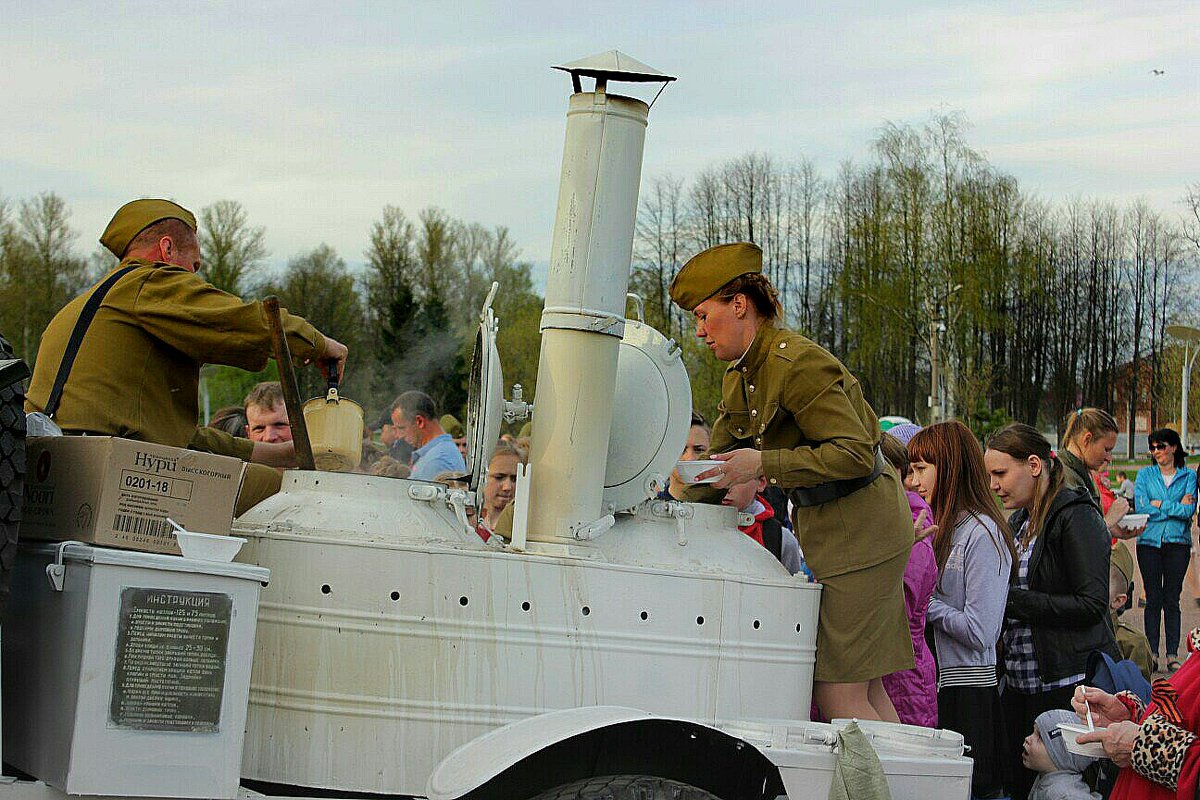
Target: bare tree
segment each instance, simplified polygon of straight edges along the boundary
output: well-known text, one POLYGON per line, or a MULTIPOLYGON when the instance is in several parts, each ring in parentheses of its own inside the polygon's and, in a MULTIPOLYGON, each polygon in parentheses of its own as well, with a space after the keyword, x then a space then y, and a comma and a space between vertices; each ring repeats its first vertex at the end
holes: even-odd
POLYGON ((69 224, 69 210, 64 200, 50 191, 21 202, 14 219, 10 214, 0 213, 0 248, 2 255, 0 282, 3 298, 0 314, 6 332, 28 360, 34 361, 43 330, 58 309, 87 285, 87 262, 74 253, 76 234, 69 224))
POLYGON ((268 255, 265 245, 265 228, 249 226, 247 213, 240 202, 233 200, 220 200, 201 209, 199 237, 204 275, 213 285, 230 293, 241 296, 248 288, 247 281, 268 255))
POLYGON ((634 253, 635 262, 629 287, 646 301, 647 320, 671 336, 678 338, 683 331, 682 316, 676 312, 669 298, 669 284, 685 259, 684 246, 685 229, 682 180, 666 174, 652 180, 647 192, 643 193, 637 221, 634 253))

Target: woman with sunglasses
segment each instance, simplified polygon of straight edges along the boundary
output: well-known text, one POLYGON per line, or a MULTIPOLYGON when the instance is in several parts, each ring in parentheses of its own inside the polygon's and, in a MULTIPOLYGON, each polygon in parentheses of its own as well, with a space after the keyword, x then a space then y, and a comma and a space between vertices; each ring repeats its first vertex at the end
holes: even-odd
POLYGON ((1144 629, 1153 654, 1156 670, 1160 637, 1160 612, 1162 617, 1168 672, 1173 672, 1181 666, 1178 654, 1180 631, 1179 597, 1190 554, 1190 524, 1196 510, 1197 477, 1194 471, 1185 466, 1185 457, 1178 432, 1164 427, 1149 433, 1150 456, 1155 463, 1139 470, 1135 484, 1135 505, 1139 512, 1149 514, 1149 521, 1137 541, 1137 560, 1143 580, 1145 594, 1144 629))

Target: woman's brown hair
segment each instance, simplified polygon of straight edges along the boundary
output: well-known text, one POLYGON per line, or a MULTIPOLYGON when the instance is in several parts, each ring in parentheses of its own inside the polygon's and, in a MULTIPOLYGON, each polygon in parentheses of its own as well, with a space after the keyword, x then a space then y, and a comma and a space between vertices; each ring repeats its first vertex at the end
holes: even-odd
POLYGON ((889 433, 883 432, 878 446, 883 456, 897 471, 901 478, 906 478, 910 470, 910 459, 908 451, 903 443, 897 438, 889 433))
POLYGON ((995 521, 996 533, 992 534, 993 545, 1000 551, 1006 548, 1015 559, 1015 553, 1009 528, 990 489, 981 447, 970 430, 959 421, 953 420, 927 426, 913 436, 908 445, 909 460, 928 463, 936 468, 935 486, 929 500, 938 529, 933 544, 939 572, 944 568, 952 546, 956 524, 965 512, 980 520, 985 516, 995 521))
POLYGON ((1091 433, 1093 437, 1098 437, 1118 433, 1119 429, 1115 419, 1107 412, 1101 409, 1093 407, 1086 407, 1070 412, 1064 421, 1060 447, 1066 448, 1078 437, 1086 432, 1091 433))
POLYGON ((1049 480, 1045 483, 1039 482, 1033 503, 1029 511, 1028 525, 1021 539, 1023 547, 1039 534, 1048 514, 1052 502, 1064 485, 1064 467, 1053 453, 1050 443, 1034 428, 1023 423, 1012 423, 991 436, 987 444, 988 449, 1004 453, 1017 460, 1024 462, 1032 456, 1039 457, 1048 473, 1049 480))
POLYGON ((747 273, 734 279, 721 288, 714 296, 726 302, 730 301, 737 294, 744 294, 760 316, 769 323, 775 323, 782 319, 783 313, 777 291, 767 278, 760 273, 747 273))
POLYGON ((497 444, 492 453, 488 461, 488 467, 490 467, 492 461, 501 456, 512 456, 516 458, 519 464, 528 464, 528 450, 516 443, 504 440, 500 440, 497 444))

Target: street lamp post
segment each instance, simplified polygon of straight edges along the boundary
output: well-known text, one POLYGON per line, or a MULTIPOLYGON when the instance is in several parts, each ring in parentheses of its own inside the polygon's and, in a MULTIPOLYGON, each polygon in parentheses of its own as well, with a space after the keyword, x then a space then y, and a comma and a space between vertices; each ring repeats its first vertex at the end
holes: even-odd
POLYGON ((943 293, 926 299, 926 308, 929 318, 930 378, 930 391, 928 401, 930 412, 930 424, 938 423, 943 415, 939 386, 940 350, 939 346, 940 334, 946 332, 946 323, 943 314, 944 306, 950 297, 962 289, 963 284, 957 284, 943 293))
POLYGON ((1180 433, 1181 443, 1186 453, 1188 449, 1188 406, 1191 372, 1195 359, 1200 353, 1200 329, 1191 326, 1181 325, 1170 325, 1165 328, 1166 333, 1184 342, 1185 350, 1182 365, 1180 433))

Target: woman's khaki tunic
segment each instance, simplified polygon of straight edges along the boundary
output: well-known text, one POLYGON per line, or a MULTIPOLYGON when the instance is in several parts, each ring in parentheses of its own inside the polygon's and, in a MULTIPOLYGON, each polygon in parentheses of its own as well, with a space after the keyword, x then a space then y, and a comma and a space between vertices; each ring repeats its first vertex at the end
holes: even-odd
MULTIPOLYGON (((769 483, 787 492, 836 480, 861 478, 872 473, 880 431, 877 418, 865 400, 857 380, 834 356, 802 335, 764 325, 743 357, 729 366, 724 377, 720 414, 713 427, 709 453, 723 453, 747 447, 762 451, 763 471, 769 483)), ((903 601, 903 574, 914 538, 910 513, 898 475, 889 465, 873 483, 841 499, 810 507, 795 506, 793 520, 806 561, 823 586, 816 656, 816 680, 830 682, 861 682, 913 666, 913 652, 903 601)), ((724 492, 706 485, 687 486, 684 500, 718 503, 724 492)))

